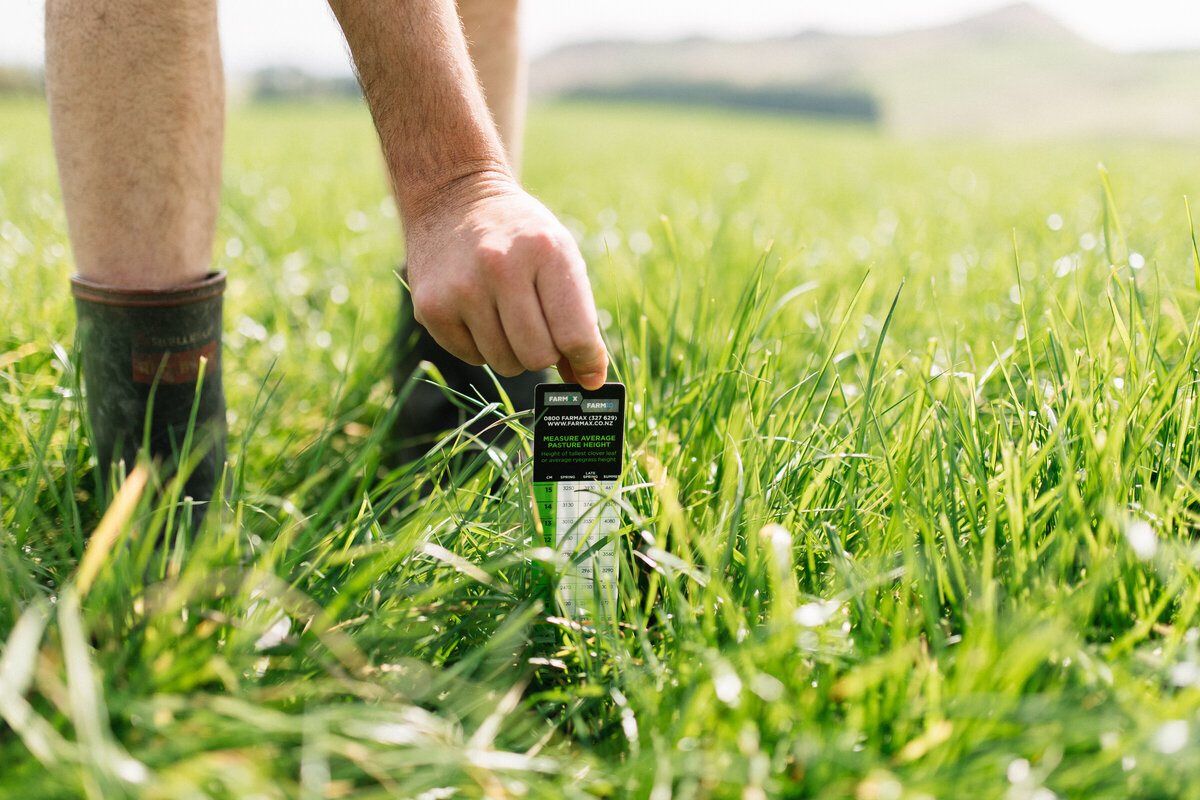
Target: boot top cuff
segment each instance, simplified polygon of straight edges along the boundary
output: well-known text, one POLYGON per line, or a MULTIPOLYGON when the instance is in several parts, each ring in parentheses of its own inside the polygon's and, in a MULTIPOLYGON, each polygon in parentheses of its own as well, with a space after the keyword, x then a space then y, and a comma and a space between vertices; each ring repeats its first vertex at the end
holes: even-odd
POLYGON ((181 286, 164 289, 131 289, 100 284, 77 275, 71 276, 72 293, 76 298, 106 305, 128 307, 159 307, 183 305, 202 302, 222 295, 225 289, 226 272, 211 272, 199 281, 181 286))

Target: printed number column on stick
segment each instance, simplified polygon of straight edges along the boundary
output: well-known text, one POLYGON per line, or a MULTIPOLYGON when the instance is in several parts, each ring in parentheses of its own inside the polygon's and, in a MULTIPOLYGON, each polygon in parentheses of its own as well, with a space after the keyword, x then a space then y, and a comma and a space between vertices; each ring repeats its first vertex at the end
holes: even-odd
POLYGON ((575 384, 540 384, 536 389, 534 438, 534 493, 541 522, 550 546, 571 559, 571 565, 561 577, 557 597, 568 617, 596 618, 600 610, 594 606, 596 597, 607 606, 609 615, 615 608, 617 577, 615 537, 620 527, 615 498, 621 473, 625 419, 625 386, 612 382, 590 392, 575 384))

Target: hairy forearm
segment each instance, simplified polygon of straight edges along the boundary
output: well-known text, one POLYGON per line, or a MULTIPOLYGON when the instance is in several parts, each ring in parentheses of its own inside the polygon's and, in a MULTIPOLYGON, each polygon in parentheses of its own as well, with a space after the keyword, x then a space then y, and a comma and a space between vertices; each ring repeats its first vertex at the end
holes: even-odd
POLYGON ((329 0, 348 40, 391 172, 407 235, 406 259, 415 317, 445 350, 472 364, 487 364, 503 376, 558 363, 561 375, 593 389, 605 380, 607 360, 584 262, 572 237, 556 218, 517 184, 475 75, 453 0, 329 0))
POLYGON ((474 73, 453 0, 329 0, 345 34, 395 183, 401 212, 410 225, 462 192, 503 191, 514 182, 503 148, 474 73))

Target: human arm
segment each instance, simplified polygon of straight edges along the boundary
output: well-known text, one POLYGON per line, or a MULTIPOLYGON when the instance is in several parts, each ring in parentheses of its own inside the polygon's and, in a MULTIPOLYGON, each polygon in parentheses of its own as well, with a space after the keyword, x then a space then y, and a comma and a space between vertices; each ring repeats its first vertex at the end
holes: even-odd
POLYGON ((486 363, 503 376, 557 364, 563 377, 593 389, 605 381, 607 362, 585 266, 572 237, 547 209, 523 190, 512 173, 474 74, 454 5, 450 0, 405 0, 401 2, 329 0, 347 38, 392 176, 407 235, 408 274, 416 318, 445 350, 472 364, 486 363))

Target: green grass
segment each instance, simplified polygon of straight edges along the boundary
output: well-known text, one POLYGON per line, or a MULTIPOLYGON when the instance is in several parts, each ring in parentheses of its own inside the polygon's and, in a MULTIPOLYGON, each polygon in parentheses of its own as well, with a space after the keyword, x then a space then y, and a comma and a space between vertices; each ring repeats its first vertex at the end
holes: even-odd
POLYGON ((528 644, 548 615, 530 594, 531 490, 528 468, 516 460, 438 482, 455 441, 420 465, 389 465, 388 427, 395 400, 386 377, 400 247, 370 123, 359 107, 239 109, 231 115, 216 263, 229 271, 225 363, 231 427, 229 503, 191 543, 154 548, 164 513, 143 498, 92 580, 78 568, 100 514, 77 402, 67 243, 42 105, 5 102, 0 140, 0 643, 0 795, 35 797, 571 797, 1142 798, 1200 796, 1200 451, 1200 304, 1185 194, 1197 194, 1200 154, 1171 144, 1075 142, 1021 145, 893 140, 863 129, 813 126, 778 118, 563 105, 534 110, 527 149, 527 182, 578 234, 592 271, 616 373, 629 389, 620 623, 558 630, 562 647, 549 653, 528 644))

